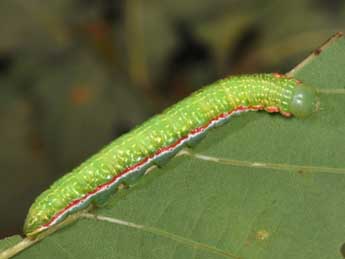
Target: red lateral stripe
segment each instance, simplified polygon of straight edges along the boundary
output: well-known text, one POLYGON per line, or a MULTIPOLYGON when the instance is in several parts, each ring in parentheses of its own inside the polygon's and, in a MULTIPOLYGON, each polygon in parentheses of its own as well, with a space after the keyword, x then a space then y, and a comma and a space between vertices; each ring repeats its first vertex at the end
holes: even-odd
POLYGON ((265 110, 270 113, 273 113, 278 112, 281 110, 277 107, 273 106, 268 106, 270 107, 266 107, 265 110))
MULTIPOLYGON (((84 195, 82 198, 73 201, 69 203, 66 207, 55 214, 48 223, 44 224, 41 228, 47 228, 54 224, 54 221, 60 217, 64 214, 70 209, 80 204, 84 201, 88 199, 90 196, 107 188, 115 182, 119 178, 133 171, 137 168, 143 165, 148 162, 152 158, 161 154, 172 150, 182 142, 193 135, 196 135, 207 129, 211 124, 219 120, 224 119, 230 116, 235 112, 254 111, 263 110, 264 108, 261 104, 256 106, 240 106, 228 112, 223 113, 209 121, 206 125, 194 129, 190 131, 190 133, 184 136, 179 139, 174 143, 166 147, 161 148, 155 153, 145 158, 141 161, 127 168, 119 174, 115 176, 109 181, 103 184, 98 186, 93 190, 84 195)), ((273 109, 275 107, 270 107, 273 112, 279 112, 279 108, 273 109)))

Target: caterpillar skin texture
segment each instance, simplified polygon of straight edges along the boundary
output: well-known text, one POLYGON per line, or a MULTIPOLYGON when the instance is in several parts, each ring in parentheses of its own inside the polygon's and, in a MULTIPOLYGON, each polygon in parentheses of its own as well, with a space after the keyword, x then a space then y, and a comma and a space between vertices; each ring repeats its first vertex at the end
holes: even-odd
POLYGON ((115 192, 121 183, 129 185, 135 182, 152 165, 160 166, 185 146, 192 146, 210 129, 227 121, 231 116, 242 112, 264 110, 271 112, 278 112, 287 117, 293 115, 297 117, 306 117, 318 109, 318 100, 313 89, 297 80, 278 74, 257 74, 251 75, 233 76, 216 82, 199 90, 188 97, 155 116, 126 134, 122 135, 78 167, 55 182, 36 199, 29 210, 24 226, 25 235, 33 237, 39 233, 62 221, 69 215, 86 208, 92 204, 99 206, 103 204, 111 194, 115 192))

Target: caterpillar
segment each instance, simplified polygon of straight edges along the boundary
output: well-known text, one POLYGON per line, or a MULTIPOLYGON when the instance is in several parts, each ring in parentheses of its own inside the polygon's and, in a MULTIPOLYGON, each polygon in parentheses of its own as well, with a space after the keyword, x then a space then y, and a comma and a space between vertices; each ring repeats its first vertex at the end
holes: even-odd
POLYGON ((106 202, 111 194, 115 192, 121 184, 130 185, 136 182, 152 165, 161 166, 180 151, 184 146, 193 147, 209 130, 226 122, 234 115, 244 112, 264 110, 268 112, 279 112, 286 117, 294 116, 301 118, 308 116, 318 110, 319 101, 314 89, 298 80, 279 74, 255 74, 249 75, 232 76, 218 81, 201 89, 135 128, 131 131, 119 137, 79 166, 53 183, 48 189, 38 196, 30 208, 24 224, 24 234, 28 237, 34 237, 40 233, 65 220, 68 216, 94 205, 99 207, 106 202))

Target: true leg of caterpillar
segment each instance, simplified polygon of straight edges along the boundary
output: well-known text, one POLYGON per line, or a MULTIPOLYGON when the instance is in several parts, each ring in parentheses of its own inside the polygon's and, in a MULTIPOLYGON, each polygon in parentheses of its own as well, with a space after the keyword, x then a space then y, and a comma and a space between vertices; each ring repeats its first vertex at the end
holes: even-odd
POLYGON ((212 246, 190 239, 184 237, 158 228, 142 225, 118 219, 105 216, 97 215, 90 213, 85 212, 81 214, 81 218, 91 219, 108 222, 114 224, 120 225, 128 227, 133 228, 159 236, 170 239, 183 244, 190 247, 198 249, 202 249, 215 254, 222 256, 226 258, 233 258, 240 259, 242 258, 226 251, 219 249, 216 247, 212 246))
POLYGON ((94 207, 91 204, 90 206, 83 210, 69 216, 63 221, 49 228, 36 236, 32 237, 27 237, 15 245, 5 250, 0 252, 0 259, 5 259, 10 258, 16 255, 22 251, 33 245, 38 242, 55 232, 79 219, 83 213, 86 213, 94 207))
POLYGON ((336 168, 319 166, 299 165, 288 164, 276 163, 256 162, 241 160, 237 160, 231 159, 221 158, 205 155, 199 153, 195 153, 188 149, 183 149, 176 155, 179 156, 183 155, 202 160, 222 164, 241 167, 257 168, 272 169, 290 171, 294 171, 300 173, 322 173, 341 174, 345 174, 345 168, 336 168))

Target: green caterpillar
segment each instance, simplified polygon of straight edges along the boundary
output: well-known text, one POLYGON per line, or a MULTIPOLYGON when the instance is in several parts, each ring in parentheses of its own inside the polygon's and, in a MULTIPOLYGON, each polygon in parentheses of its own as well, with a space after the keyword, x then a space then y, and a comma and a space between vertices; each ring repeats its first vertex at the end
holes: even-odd
POLYGON ((285 116, 306 117, 318 109, 318 101, 315 91, 310 87, 295 79, 279 74, 258 74, 252 75, 233 76, 216 82, 202 89, 150 119, 130 132, 118 138, 78 167, 55 182, 35 200, 28 213, 24 227, 25 236, 33 237, 45 230, 63 221, 68 216, 92 205, 102 205, 112 193, 116 191, 120 184, 131 184, 138 180, 151 166, 156 165, 160 166, 166 161, 172 157, 185 146, 192 146, 202 138, 208 130, 227 121, 233 115, 243 112, 265 110, 269 112, 279 112, 285 116))

